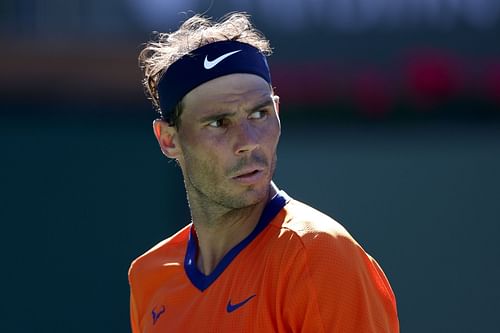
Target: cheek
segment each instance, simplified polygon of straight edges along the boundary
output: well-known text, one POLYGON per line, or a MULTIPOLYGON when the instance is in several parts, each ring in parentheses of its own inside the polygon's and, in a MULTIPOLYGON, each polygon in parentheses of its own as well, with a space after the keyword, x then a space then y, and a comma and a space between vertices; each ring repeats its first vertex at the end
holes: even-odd
POLYGON ((225 169, 224 167, 225 163, 224 158, 227 154, 224 149, 228 149, 220 146, 226 144, 224 140, 214 140, 214 138, 200 138, 183 147, 184 162, 187 170, 192 173, 201 173, 214 175, 218 172, 220 172, 225 169))
POLYGON ((217 173, 223 172, 225 163, 223 159, 227 154, 224 149, 227 149, 227 139, 223 136, 213 136, 205 135, 201 132, 191 128, 184 129, 180 134, 180 146, 182 150, 182 162, 184 170, 193 176, 206 174, 204 177, 209 177, 210 173, 213 177, 217 173))
POLYGON ((281 129, 280 124, 278 119, 275 119, 277 120, 269 124, 264 130, 261 137, 263 138, 266 145, 273 149, 275 149, 278 143, 280 137, 281 131, 281 129))

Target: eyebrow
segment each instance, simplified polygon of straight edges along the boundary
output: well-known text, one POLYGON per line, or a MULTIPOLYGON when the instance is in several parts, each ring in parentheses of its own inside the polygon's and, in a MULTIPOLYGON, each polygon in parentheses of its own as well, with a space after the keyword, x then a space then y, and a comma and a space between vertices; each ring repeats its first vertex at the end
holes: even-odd
POLYGON ((228 117, 233 116, 237 113, 235 112, 219 112, 215 111, 215 113, 201 118, 199 120, 200 123, 210 122, 215 120, 228 117))
MULTIPOLYGON (((235 115, 237 113, 235 112, 219 112, 215 111, 214 113, 207 116, 205 116, 199 119, 200 124, 201 123, 210 122, 218 119, 230 117, 235 115)), ((253 107, 246 112, 250 114, 261 109, 265 107, 267 107, 273 104, 273 99, 269 98, 253 107)))
POLYGON ((268 98, 264 101, 258 104, 248 111, 247 111, 249 114, 259 110, 260 109, 267 107, 271 105, 273 105, 273 99, 269 96, 271 98, 268 98))

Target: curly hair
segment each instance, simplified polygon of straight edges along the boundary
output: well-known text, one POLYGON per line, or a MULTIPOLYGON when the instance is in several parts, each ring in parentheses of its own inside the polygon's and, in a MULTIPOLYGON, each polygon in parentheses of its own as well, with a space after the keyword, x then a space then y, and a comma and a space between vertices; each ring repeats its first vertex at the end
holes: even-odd
MULTIPOLYGON (((164 116, 169 110, 161 110, 157 88, 159 80, 168 67, 181 57, 200 47, 213 42, 228 40, 238 41, 252 45, 266 56, 272 53, 269 41, 251 24, 249 14, 239 12, 235 12, 222 17, 220 21, 216 22, 200 15, 194 15, 183 23, 178 30, 171 33, 157 33, 155 40, 149 41, 139 55, 139 65, 143 73, 143 83, 147 97, 152 103, 157 112, 164 116)), ((166 119, 170 125, 179 126, 179 119, 183 107, 182 99, 175 108, 171 119, 166 119)))

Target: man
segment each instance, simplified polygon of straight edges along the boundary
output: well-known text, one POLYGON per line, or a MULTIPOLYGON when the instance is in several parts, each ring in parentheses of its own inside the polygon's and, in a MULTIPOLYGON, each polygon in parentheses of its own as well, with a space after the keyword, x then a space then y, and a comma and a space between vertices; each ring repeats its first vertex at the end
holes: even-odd
POLYGON ((193 222, 131 263, 129 274, 131 293, 131 324, 134 332, 398 332, 399 328, 394 294, 381 268, 336 221, 306 205, 292 199, 272 182, 276 161, 276 150, 280 134, 279 99, 273 92, 265 54, 270 54, 269 42, 254 29, 245 15, 236 12, 217 24, 197 15, 187 20, 176 32, 158 35, 158 40, 148 44, 140 56, 147 91, 162 117, 153 123, 154 132, 162 151, 168 158, 175 159, 182 171, 193 222))

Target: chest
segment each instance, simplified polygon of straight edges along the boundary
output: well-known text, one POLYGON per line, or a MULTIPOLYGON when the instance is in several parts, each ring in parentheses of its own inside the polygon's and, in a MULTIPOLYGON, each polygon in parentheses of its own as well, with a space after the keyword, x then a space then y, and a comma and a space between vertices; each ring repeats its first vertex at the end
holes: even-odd
POLYGON ((247 260, 240 258, 227 267, 221 275, 206 289, 202 291, 196 288, 183 270, 177 270, 175 279, 170 273, 161 286, 152 294, 147 306, 140 312, 140 320, 143 332, 274 332, 283 331, 283 325, 282 310, 284 306, 284 296, 282 290, 286 289, 286 277, 281 274, 279 268, 279 263, 269 258, 261 258, 261 260, 247 260))

